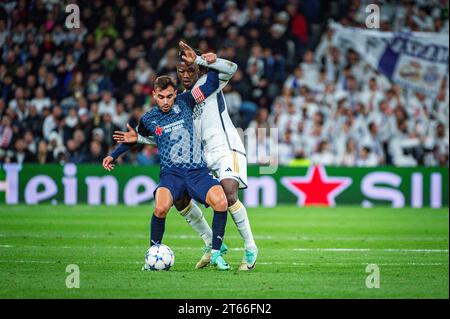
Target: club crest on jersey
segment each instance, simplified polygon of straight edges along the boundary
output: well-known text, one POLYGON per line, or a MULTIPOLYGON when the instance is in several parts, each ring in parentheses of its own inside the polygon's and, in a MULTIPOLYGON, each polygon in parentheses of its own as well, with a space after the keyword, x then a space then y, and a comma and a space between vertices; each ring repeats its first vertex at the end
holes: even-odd
POLYGON ((176 104, 173 106, 173 110, 176 114, 180 113, 180 106, 179 108, 178 104, 176 104))
POLYGON ((155 133, 156 135, 161 136, 163 132, 163 128, 158 125, 155 129, 155 133))

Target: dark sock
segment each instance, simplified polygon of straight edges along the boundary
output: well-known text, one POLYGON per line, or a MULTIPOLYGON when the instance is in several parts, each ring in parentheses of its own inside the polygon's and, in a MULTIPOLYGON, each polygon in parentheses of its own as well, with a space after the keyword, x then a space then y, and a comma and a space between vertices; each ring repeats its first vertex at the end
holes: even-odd
POLYGON ((214 211, 213 219, 212 224, 212 231, 213 235, 212 242, 212 249, 215 250, 220 250, 222 244, 225 231, 225 228, 227 220, 227 212, 220 212, 214 211))
POLYGON ((156 245, 157 244, 161 244, 165 229, 165 218, 160 218, 153 215, 152 217, 150 230, 151 230, 150 238, 151 236, 150 246, 156 245))

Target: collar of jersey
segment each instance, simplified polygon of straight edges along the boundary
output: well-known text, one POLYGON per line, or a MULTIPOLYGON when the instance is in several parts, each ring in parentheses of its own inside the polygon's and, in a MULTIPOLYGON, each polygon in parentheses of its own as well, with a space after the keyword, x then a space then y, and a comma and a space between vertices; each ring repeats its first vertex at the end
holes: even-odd
POLYGON ((171 114, 169 113, 173 112, 173 105, 171 108, 169 111, 170 112, 165 113, 160 109, 158 105, 155 106, 160 114, 171 114))

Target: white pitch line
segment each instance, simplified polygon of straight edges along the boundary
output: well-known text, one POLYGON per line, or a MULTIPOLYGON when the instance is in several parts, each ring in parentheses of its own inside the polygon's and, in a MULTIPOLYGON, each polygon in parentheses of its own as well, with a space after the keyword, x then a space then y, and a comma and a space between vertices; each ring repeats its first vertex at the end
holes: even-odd
MULTIPOLYGON (((447 253, 450 251, 447 249, 407 249, 387 248, 383 249, 373 248, 271 248, 269 249, 285 250, 289 250, 299 252, 408 252, 419 253, 423 252, 440 253, 447 253)), ((116 249, 128 249, 132 248, 141 249, 143 246, 53 246, 55 245, 49 246, 46 245, 42 246, 20 246, 4 245, 0 245, 0 248, 26 248, 37 249, 41 248, 46 249, 50 248, 61 249, 103 249, 107 248, 116 249)), ((173 249, 176 250, 201 250, 197 247, 184 247, 174 246, 173 249)), ((230 251, 241 251, 245 249, 241 247, 235 248, 229 248, 230 251)))
POLYGON ((370 252, 374 251, 385 252, 449 252, 449 250, 447 249, 402 249, 392 248, 382 249, 362 248, 295 248, 292 250, 297 251, 319 251, 342 252, 370 252))
MULTIPOLYGON (((302 266, 325 265, 339 265, 343 266, 354 265, 368 265, 368 263, 354 263, 336 262, 332 262, 322 263, 324 262, 316 263, 300 263, 294 262, 290 263, 280 262, 259 262, 256 264, 261 265, 287 265, 302 266)), ((447 263, 418 263, 412 262, 410 263, 377 263, 378 266, 435 266, 450 265, 447 263)))
MULTIPOLYGON (((261 266, 287 265, 294 266, 352 266, 365 266, 369 263, 359 263, 331 262, 321 262, 317 263, 279 262, 258 262, 257 264, 261 266)), ((448 266, 448 263, 417 263, 414 262, 410 263, 378 263, 377 266, 448 266)), ((0 260, 0 263, 17 263, 44 264, 65 264, 65 263, 53 261, 47 261, 25 260, 0 260)), ((100 262, 84 261, 80 261, 75 264, 104 264, 143 264, 143 261, 116 261, 100 262)), ((183 262, 177 261, 176 264, 180 265, 186 265, 193 264, 193 262, 183 262)))
MULTIPOLYGON (((37 234, 4 234, 0 233, 0 237, 21 238, 21 237, 34 238, 43 238, 54 239, 55 237, 67 239, 74 239, 72 238, 81 239, 103 239, 107 238, 109 239, 116 238, 139 239, 148 239, 148 235, 143 235, 133 234, 135 235, 115 233, 110 235, 107 234, 103 235, 96 235, 86 234, 82 235, 74 234, 45 233, 37 234)), ((359 241, 363 236, 350 236, 346 237, 322 236, 313 237, 307 236, 292 236, 274 235, 276 236, 269 235, 265 236, 261 235, 256 235, 253 237, 257 240, 282 241, 288 241, 286 240, 297 241, 322 240, 333 238, 333 240, 340 241, 359 241)), ((374 241, 380 238, 394 240, 398 239, 408 241, 439 240, 444 238, 441 236, 402 236, 391 238, 388 236, 375 236, 367 241, 374 241)), ((200 240, 200 237, 196 235, 165 235, 165 238, 170 239, 185 239, 200 240)), ((243 239, 238 235, 227 235, 225 239, 239 240, 243 239)), ((364 239, 367 240, 367 239, 364 235, 364 239)))

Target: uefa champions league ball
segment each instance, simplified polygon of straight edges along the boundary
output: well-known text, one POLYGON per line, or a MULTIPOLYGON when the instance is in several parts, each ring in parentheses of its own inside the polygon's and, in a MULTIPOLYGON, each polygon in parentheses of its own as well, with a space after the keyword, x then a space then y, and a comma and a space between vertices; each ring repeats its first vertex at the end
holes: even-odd
POLYGON ((163 244, 158 244, 150 247, 147 251, 145 257, 145 263, 149 266, 151 270, 169 270, 174 264, 175 257, 173 251, 167 246, 163 244))

